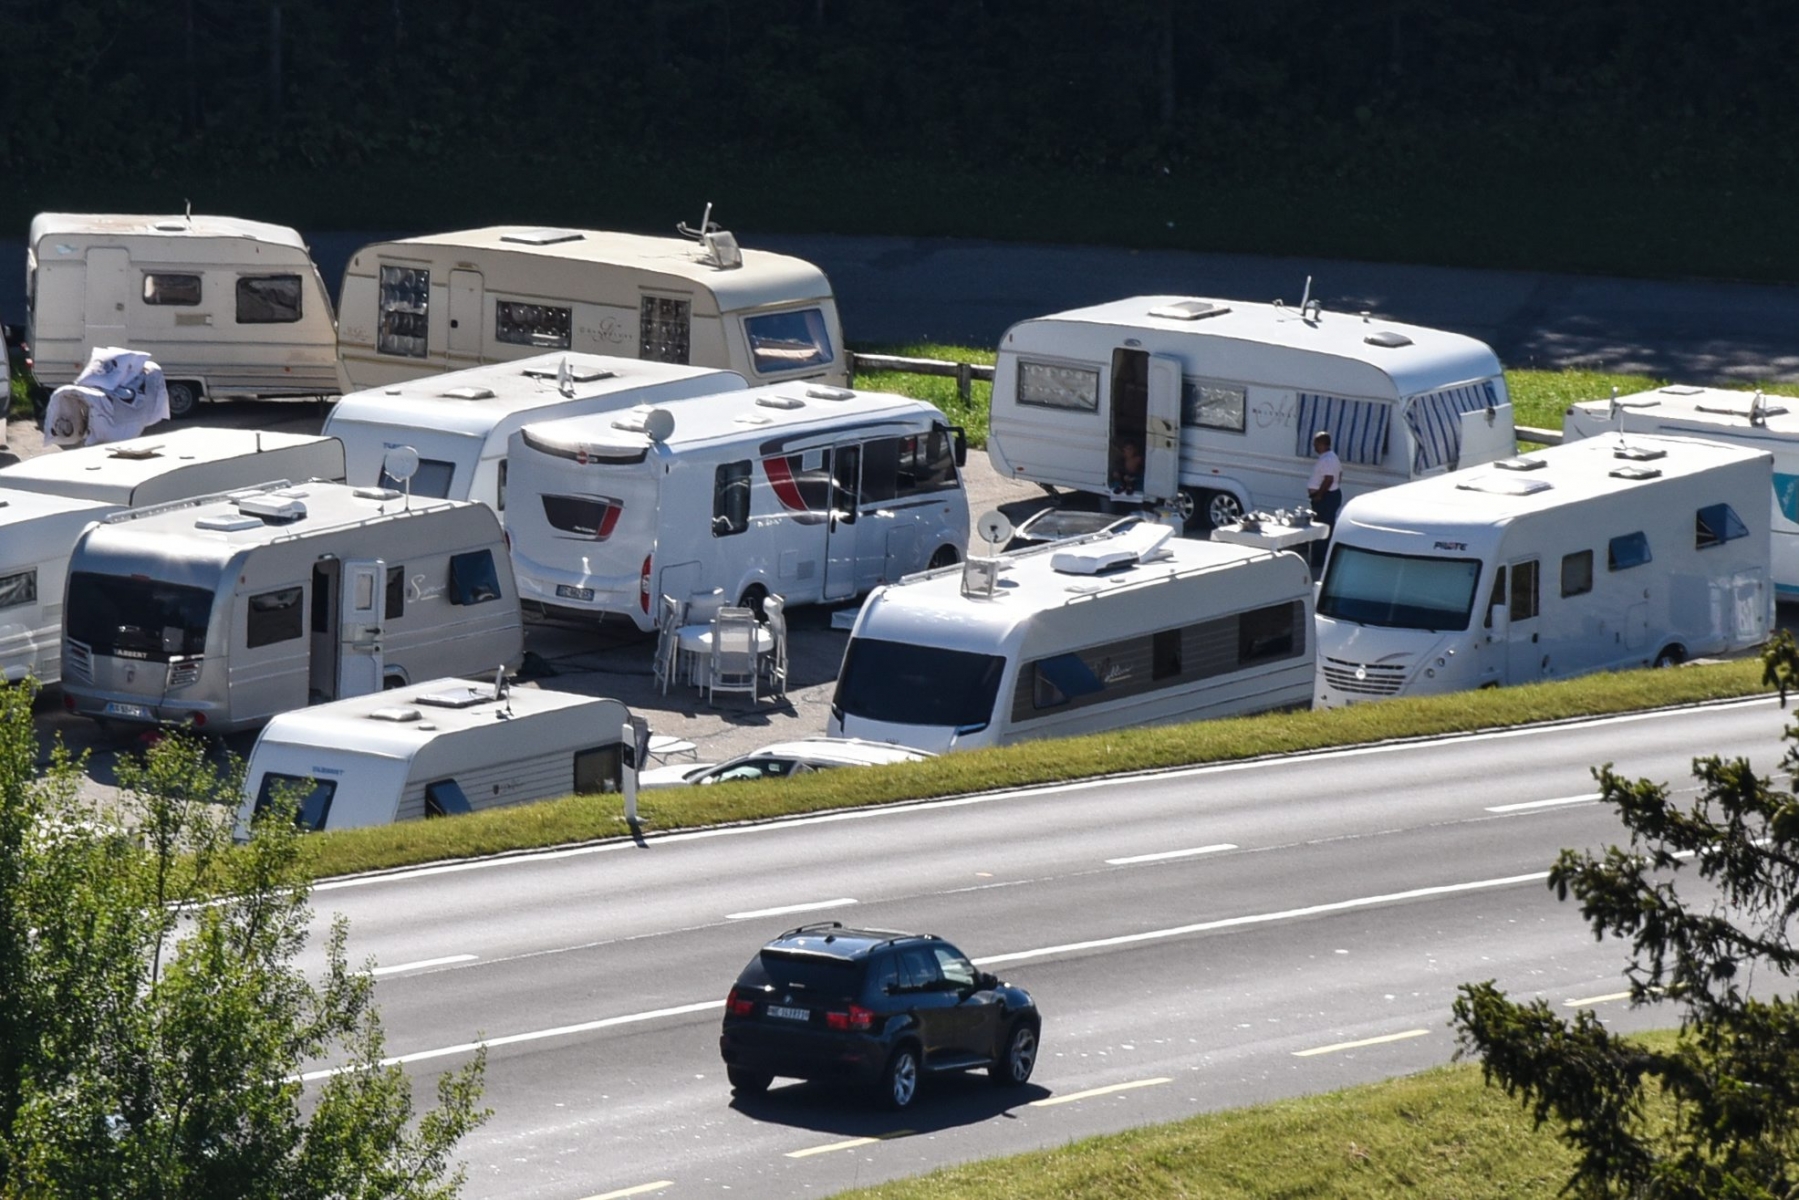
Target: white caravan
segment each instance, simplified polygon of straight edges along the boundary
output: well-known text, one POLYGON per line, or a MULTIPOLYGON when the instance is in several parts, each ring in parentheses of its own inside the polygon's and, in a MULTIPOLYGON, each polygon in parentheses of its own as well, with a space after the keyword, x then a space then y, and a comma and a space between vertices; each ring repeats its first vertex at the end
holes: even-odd
POLYGON ((1675 385, 1610 400, 1592 401, 1569 406, 1564 419, 1564 437, 1569 440, 1597 436, 1610 432, 1666 434, 1736 444, 1773 454, 1771 506, 1772 576, 1779 599, 1799 600, 1799 398, 1712 388, 1675 385))
POLYGON ((1306 502, 1314 433, 1329 430, 1344 467, 1344 496, 1502 458, 1515 452, 1512 411, 1500 364, 1488 346, 1464 335, 1302 306, 1147 295, 1028 320, 1009 328, 998 348, 987 450, 1001 476, 1147 503, 1170 503, 1194 529, 1233 523, 1247 510, 1283 508, 1306 502), (1140 471, 1124 466, 1126 446, 1142 453, 1140 471))
POLYGON ((270 482, 315 479, 342 482, 345 477, 345 450, 337 439, 324 436, 209 427, 188 427, 123 441, 42 454, 0 469, 0 487, 111 503, 123 507, 144 507, 270 482))
POLYGON ((339 351, 347 388, 368 388, 447 370, 565 350, 733 370, 758 383, 799 378, 837 384, 848 382, 847 358, 832 289, 823 272, 807 261, 780 254, 738 248, 731 235, 711 228, 693 239, 571 229, 498 226, 372 244, 359 250, 347 266, 340 296, 339 351))
POLYGON ((522 600, 590 616, 622 615, 646 630, 656 627, 657 598, 721 590, 727 598, 752 605, 774 592, 790 605, 843 600, 922 568, 959 560, 967 550, 968 508, 959 468, 965 453, 963 435, 930 403, 885 393, 788 383, 531 425, 514 434, 509 453, 512 499, 505 518, 522 600))
POLYGON ((296 805, 299 824, 312 830, 338 829, 457 814, 578 794, 624 792, 636 741, 628 709, 617 700, 446 677, 388 692, 354 697, 277 715, 260 733, 248 761, 236 833, 245 838, 254 815, 278 797, 296 805))
POLYGON ((1175 538, 1168 527, 1144 523, 1123 530, 1047 544, 909 578, 872 592, 861 608, 847 647, 827 726, 830 734, 893 742, 935 752, 1307 706, 1312 685, 1311 578, 1304 559, 1290 552, 1175 538))
POLYGON ((118 513, 87 529, 70 558, 65 608, 62 674, 65 708, 106 722, 185 724, 216 734, 259 725, 278 712, 448 674, 488 674, 522 660, 522 622, 502 535, 495 515, 484 506, 318 481, 255 489, 118 513))
POLYGON ((587 354, 563 353, 482 366, 351 393, 336 403, 322 431, 342 439, 351 484, 400 486, 383 475, 384 457, 397 446, 413 446, 421 461, 410 482, 412 494, 479 501, 500 512, 505 502, 508 439, 523 424, 746 387, 743 378, 733 372, 587 354))
POLYGON ((172 417, 186 416, 202 398, 326 395, 340 392, 335 327, 330 297, 299 233, 287 227, 223 216, 39 213, 31 223, 27 251, 28 334, 37 382, 50 389, 73 381, 96 347, 127 347, 148 353, 163 369, 172 417))
POLYGON ((116 504, 0 488, 0 679, 11 685, 29 676, 46 685, 59 680, 65 575, 71 548, 85 526, 118 510, 116 504))
POLYGON ((1596 671, 1676 663, 1689 657, 1737 651, 1763 643, 1770 631, 1774 607, 1766 497, 1771 460, 1766 452, 1681 438, 1612 434, 1374 493, 1347 503, 1336 528, 1317 604, 1318 675, 1315 705, 1326 708, 1396 695, 1418 695, 1570 677, 1596 671))

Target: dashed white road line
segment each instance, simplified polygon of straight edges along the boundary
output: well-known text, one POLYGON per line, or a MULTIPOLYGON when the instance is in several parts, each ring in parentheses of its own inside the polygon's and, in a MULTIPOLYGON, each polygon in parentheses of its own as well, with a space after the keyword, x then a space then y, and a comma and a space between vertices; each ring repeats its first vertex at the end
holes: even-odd
POLYGON ((625 1198, 638 1196, 665 1189, 674 1185, 674 1180, 663 1180, 635 1186, 609 1192, 586 1198, 586 1200, 625 1200, 625 1198))
POLYGON ((1563 1002, 1565 1007, 1577 1007, 1629 999, 1632 994, 1628 991, 1624 991, 1582 998, 1571 998, 1563 1002))
POLYGON ((1497 814, 1595 802, 1601 798, 1600 792, 1573 796, 1492 806, 1486 806, 1485 811, 1497 814))
POLYGON ((1131 1090, 1171 1083, 1172 1077, 1158 1077, 1099 1087, 1061 1095, 1057 1095, 1030 1102, 1032 1107, 1048 1107, 1131 1090))
POLYGON ((1236 844, 1222 843, 1187 849, 1166 851, 1126 857, 1114 858, 1105 860, 1107 865, 1117 866, 1130 865, 1202 855, 1238 849, 1236 844))
POLYGON ((1294 1057, 1307 1057, 1396 1042, 1428 1035, 1431 1031, 1427 1029, 1415 1029, 1402 1032, 1348 1042, 1339 1043, 1292 1052, 1294 1057))
POLYGON ((816 910, 854 905, 858 903, 855 898, 841 897, 832 899, 726 914, 726 920, 743 920, 777 916, 816 910))
POLYGON ((474 961, 478 958, 473 954, 459 954, 386 966, 375 967, 368 974, 377 977, 410 971, 474 961))
POLYGON ((801 1158, 862 1147, 884 1141, 913 1135, 915 1131, 909 1130, 899 1130, 877 1135, 849 1139, 788 1152, 784 1156, 791 1158, 801 1158))

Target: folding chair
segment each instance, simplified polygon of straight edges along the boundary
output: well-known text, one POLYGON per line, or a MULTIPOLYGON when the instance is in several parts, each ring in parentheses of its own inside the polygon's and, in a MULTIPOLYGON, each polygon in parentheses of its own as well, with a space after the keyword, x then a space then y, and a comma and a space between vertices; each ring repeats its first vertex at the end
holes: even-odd
MULTIPOLYGON (((687 627, 711 624, 726 603, 722 587, 693 592, 685 601, 680 625, 687 627)), ((680 677, 691 683, 704 684, 699 677, 700 657, 691 651, 679 656, 680 677)))
POLYGON ((788 670, 787 629, 784 612, 784 597, 776 594, 765 598, 763 605, 765 626, 772 645, 759 655, 759 673, 768 686, 768 693, 771 697, 785 698, 788 670))
POLYGON ((685 606, 673 597, 664 594, 661 598, 658 620, 658 637, 653 668, 653 677, 662 694, 666 694, 678 667, 679 631, 685 621, 685 606))
POLYGON ((753 612, 747 609, 722 609, 712 625, 711 668, 707 686, 708 704, 715 704, 719 693, 747 694, 754 703, 758 698, 759 674, 756 647, 757 624, 753 612))

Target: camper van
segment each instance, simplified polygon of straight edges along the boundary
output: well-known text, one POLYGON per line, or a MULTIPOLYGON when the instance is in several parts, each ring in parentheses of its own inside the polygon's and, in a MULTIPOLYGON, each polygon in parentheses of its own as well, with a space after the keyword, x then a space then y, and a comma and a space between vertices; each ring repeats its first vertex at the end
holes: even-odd
POLYGON ((785 255, 738 248, 731 235, 708 226, 687 239, 573 229, 500 226, 370 244, 358 251, 348 264, 340 296, 339 343, 342 369, 349 388, 363 389, 460 368, 564 350, 732 370, 756 383, 798 379, 846 385, 850 374, 830 282, 816 266, 785 255))
POLYGON ((581 793, 620 793, 636 742, 628 709, 617 700, 456 678, 440 678, 395 690, 349 698, 277 715, 259 734, 245 770, 246 795, 238 817, 237 835, 247 837, 252 817, 278 797, 296 804, 298 821, 309 830, 338 829, 457 814, 581 793))
POLYGON ((931 404, 891 394, 787 383, 530 425, 513 435, 509 452, 511 501, 505 517, 522 599, 550 608, 593 616, 622 615, 646 631, 656 626, 659 596, 686 597, 720 588, 726 598, 754 606, 774 592, 791 605, 847 599, 918 569, 961 560, 967 546, 968 510, 959 468, 965 453, 963 435, 931 404))
POLYGON ((1767 452, 1773 455, 1771 502, 1772 575, 1778 599, 1799 600, 1799 398, 1703 387, 1675 385, 1613 399, 1570 405, 1564 417, 1564 437, 1569 441, 1614 433, 1673 435, 1729 443, 1767 452))
POLYGON ((1596 671, 1678 663, 1691 656, 1733 652, 1760 644, 1770 633, 1774 604, 1766 494, 1772 461, 1766 452, 1681 438, 1610 434, 1359 497, 1347 503, 1337 524, 1317 604, 1318 673, 1315 705, 1331 707, 1396 695, 1417 695, 1564 678, 1596 671))
POLYGON ((872 592, 855 621, 835 691, 827 731, 833 735, 888 741, 936 752, 1306 706, 1312 687, 1311 580, 1305 560, 1292 552, 1177 538, 1168 526, 1140 523, 1121 530, 1050 543, 908 578, 872 592))
POLYGON ((39 213, 31 223, 27 251, 28 334, 37 382, 50 389, 73 381, 96 347, 127 347, 148 353, 163 369, 172 417, 189 415, 201 399, 326 395, 341 392, 337 366, 336 331, 330 297, 299 233, 287 227, 222 216, 39 213))
POLYGON ((48 685, 59 680, 65 575, 71 548, 85 526, 118 510, 116 505, 90 500, 0 488, 0 678, 10 685, 30 676, 48 685))
POLYGON ((504 506, 508 438, 525 423, 744 388, 743 377, 727 371, 576 353, 562 353, 482 366, 351 393, 336 403, 322 431, 343 441, 350 483, 398 487, 381 474, 386 453, 399 446, 412 446, 420 455, 420 467, 410 482, 412 494, 479 501, 500 512, 504 506))
POLYGON ((253 489, 117 513, 88 529, 71 553, 65 608, 62 676, 66 709, 104 721, 125 724, 184 724, 219 734, 260 725, 278 712, 448 674, 492 672, 522 659, 522 623, 498 519, 484 505, 404 496, 394 490, 315 482, 253 489))
POLYGON ((318 479, 341 482, 345 477, 345 451, 338 439, 324 436, 191 426, 129 440, 42 454, 0 469, 0 488, 106 502, 122 507, 144 507, 273 481, 318 479))
POLYGON ((1194 530, 1235 523, 1246 510, 1282 508, 1306 503, 1315 432, 1328 431, 1344 468, 1344 497, 1505 457, 1515 451, 1512 411, 1500 363, 1487 345, 1466 336, 1357 315, 1326 312, 1310 301, 1298 306, 1148 295, 1028 320, 1009 328, 998 347, 987 448, 994 467, 1003 476, 1103 495, 1123 504, 1170 504, 1194 530))

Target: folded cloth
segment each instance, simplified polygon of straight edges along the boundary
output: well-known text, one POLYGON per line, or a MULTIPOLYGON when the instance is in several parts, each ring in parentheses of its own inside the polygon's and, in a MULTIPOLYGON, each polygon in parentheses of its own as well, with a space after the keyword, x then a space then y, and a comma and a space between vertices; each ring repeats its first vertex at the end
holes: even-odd
POLYGON ((95 348, 89 361, 73 383, 57 389, 52 395, 43 420, 46 439, 61 445, 89 445, 138 437, 150 424, 169 419, 168 397, 162 370, 146 353, 115 347, 95 348))

